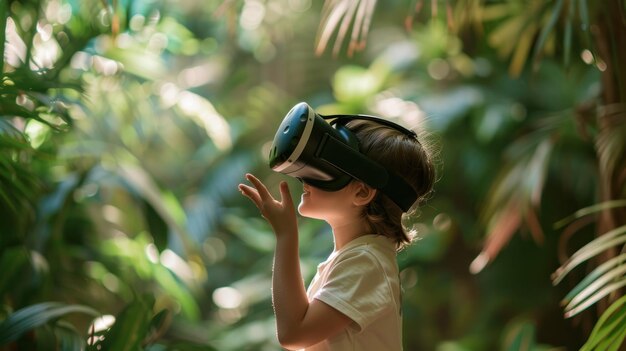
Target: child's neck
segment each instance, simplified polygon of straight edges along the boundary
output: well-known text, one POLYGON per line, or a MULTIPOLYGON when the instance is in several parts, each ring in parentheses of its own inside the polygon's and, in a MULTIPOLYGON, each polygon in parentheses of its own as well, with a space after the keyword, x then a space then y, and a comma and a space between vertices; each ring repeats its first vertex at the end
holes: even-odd
POLYGON ((334 251, 338 251, 351 241, 359 237, 364 235, 371 234, 369 226, 365 222, 359 218, 353 221, 343 221, 340 223, 329 223, 332 229, 334 240, 334 251))

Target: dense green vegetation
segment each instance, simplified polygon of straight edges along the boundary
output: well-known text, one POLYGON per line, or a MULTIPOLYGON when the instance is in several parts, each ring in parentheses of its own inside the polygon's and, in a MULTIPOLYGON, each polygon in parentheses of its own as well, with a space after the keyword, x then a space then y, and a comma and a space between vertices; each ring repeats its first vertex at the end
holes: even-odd
MULTIPOLYGON (((0 142, 0 350, 168 350, 278 350, 270 299, 270 282, 273 235, 254 207, 236 191, 246 171, 257 174, 273 188, 286 177, 269 172, 266 151, 280 121, 292 105, 304 100, 322 112, 376 114, 421 131, 438 152, 439 179, 433 197, 410 222, 421 238, 399 255, 404 287, 405 350, 618 350, 626 337, 626 252, 626 34, 624 1, 550 0, 467 1, 281 0, 210 1, 194 0, 0 0, 0 142)), ((324 223, 301 219, 302 270, 308 280, 331 249, 330 234, 324 223)), ((299 183, 289 180, 296 197, 299 183)))

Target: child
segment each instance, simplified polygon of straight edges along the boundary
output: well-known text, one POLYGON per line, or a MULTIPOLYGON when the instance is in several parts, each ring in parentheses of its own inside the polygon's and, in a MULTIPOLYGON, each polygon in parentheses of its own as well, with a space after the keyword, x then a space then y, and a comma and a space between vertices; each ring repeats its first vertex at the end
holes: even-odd
MULTIPOLYGON (((396 252, 412 241, 411 235, 405 231, 401 222, 403 211, 383 193, 356 179, 338 191, 325 191, 305 183, 298 211, 302 216, 324 220, 331 226, 335 248, 326 261, 321 263, 307 291, 304 286, 299 264, 298 233, 295 208, 286 182, 280 183, 280 200, 273 198, 264 184, 250 173, 245 176, 253 186, 240 184, 238 189, 258 207, 263 217, 270 223, 276 236, 272 283, 272 294, 279 343, 287 349, 322 350, 355 350, 390 351, 402 349, 401 294, 396 252)), ((345 124, 358 138, 361 153, 404 179, 418 194, 413 207, 422 202, 432 189, 435 177, 434 167, 430 155, 415 137, 374 121, 356 119, 345 124)))

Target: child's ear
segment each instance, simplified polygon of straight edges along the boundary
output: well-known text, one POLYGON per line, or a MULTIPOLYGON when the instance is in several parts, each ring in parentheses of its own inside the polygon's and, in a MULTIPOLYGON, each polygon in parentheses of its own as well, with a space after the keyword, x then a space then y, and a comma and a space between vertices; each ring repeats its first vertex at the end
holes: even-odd
POLYGON ((364 183, 359 181, 360 182, 355 182, 355 193, 353 203, 357 206, 364 206, 370 203, 375 197, 377 193, 376 189, 369 186, 364 183))

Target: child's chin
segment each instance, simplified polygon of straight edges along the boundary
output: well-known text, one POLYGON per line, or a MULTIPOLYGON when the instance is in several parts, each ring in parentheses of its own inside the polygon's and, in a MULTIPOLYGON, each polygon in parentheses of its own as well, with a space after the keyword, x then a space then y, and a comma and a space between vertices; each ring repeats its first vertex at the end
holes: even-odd
POLYGON ((317 217, 315 211, 311 210, 305 203, 301 202, 298 207, 298 212, 301 216, 309 218, 318 219, 320 219, 318 215, 317 217))
POLYGON ((306 210, 308 210, 306 204, 305 204, 302 202, 301 202, 298 207, 298 213, 303 216, 307 217, 309 211, 306 210))

